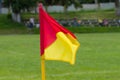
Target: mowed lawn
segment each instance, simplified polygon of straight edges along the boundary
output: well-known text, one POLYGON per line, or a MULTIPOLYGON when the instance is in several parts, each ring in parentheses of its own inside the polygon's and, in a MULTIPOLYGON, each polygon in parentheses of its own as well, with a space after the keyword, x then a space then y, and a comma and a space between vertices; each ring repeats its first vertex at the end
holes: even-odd
MULTIPOLYGON (((76 57, 76 63, 75 65, 71 65, 68 63, 63 62, 59 61, 46 61, 46 80, 120 80, 120 33, 94 33, 89 34, 85 33, 87 34, 76 34, 76 35, 78 39, 81 44, 81 46, 78 51, 76 57)), ((1 35, 0 38, 0 80, 41 80, 41 75, 40 58, 39 51, 40 53, 39 46, 39 35, 1 35)))

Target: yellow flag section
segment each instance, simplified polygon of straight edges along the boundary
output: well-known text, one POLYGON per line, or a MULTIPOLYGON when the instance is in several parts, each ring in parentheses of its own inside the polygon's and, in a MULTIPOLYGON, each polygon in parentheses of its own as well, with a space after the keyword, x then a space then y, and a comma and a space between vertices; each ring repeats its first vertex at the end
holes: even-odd
POLYGON ((75 60, 76 52, 79 46, 80 45, 78 41, 69 34, 64 34, 63 32, 59 32, 56 34, 57 38, 50 46, 45 49, 44 56, 46 60, 61 60, 66 62, 70 62, 70 64, 74 64, 75 62, 75 60))

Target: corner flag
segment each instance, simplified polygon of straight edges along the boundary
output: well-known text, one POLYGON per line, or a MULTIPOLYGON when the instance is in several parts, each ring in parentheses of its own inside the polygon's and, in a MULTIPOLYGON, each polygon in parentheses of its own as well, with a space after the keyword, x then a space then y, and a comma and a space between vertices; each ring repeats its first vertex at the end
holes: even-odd
POLYGON ((48 14, 45 12, 42 6, 42 5, 41 3, 39 7, 39 11, 40 27, 40 40, 41 52, 41 56, 44 56, 44 59, 47 60, 58 60, 68 62, 71 64, 74 64, 75 62, 75 60, 76 52, 80 44, 79 43, 74 35, 75 34, 73 34, 62 26, 54 19, 48 14))

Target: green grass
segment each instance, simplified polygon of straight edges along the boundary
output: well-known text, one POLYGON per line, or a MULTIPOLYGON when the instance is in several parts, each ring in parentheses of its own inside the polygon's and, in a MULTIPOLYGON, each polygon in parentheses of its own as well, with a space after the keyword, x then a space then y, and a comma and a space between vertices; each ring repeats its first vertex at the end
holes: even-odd
MULTIPOLYGON (((119 64, 120 58, 120 33, 94 33, 89 34, 76 34, 76 35, 78 39, 81 44, 81 46, 79 49, 77 53, 76 60, 76 64, 73 66, 67 63, 58 61, 46 61, 46 80, 120 80, 120 62, 119 64)), ((0 38, 0 80, 41 80, 41 74, 39 49, 39 35, 1 35, 0 38)))

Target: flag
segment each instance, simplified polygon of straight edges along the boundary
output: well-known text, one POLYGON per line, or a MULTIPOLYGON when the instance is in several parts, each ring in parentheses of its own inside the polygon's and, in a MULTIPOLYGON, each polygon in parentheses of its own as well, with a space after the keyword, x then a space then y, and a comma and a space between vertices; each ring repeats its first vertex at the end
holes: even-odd
POLYGON ((40 27, 40 46, 41 56, 44 56, 44 59, 47 60, 58 60, 68 62, 71 64, 74 64, 75 62, 75 60, 76 52, 80 44, 79 43, 74 35, 75 34, 73 34, 62 26, 54 19, 43 9, 42 5, 41 3, 39 7, 39 11, 40 27))

